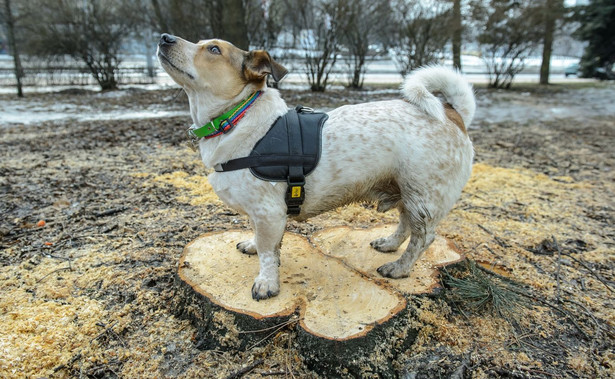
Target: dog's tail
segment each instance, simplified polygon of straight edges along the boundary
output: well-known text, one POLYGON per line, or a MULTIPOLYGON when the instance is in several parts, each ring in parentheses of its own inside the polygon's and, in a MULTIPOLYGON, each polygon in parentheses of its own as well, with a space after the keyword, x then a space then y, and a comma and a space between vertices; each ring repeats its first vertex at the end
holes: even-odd
POLYGON ((427 114, 443 122, 447 119, 442 102, 434 95, 440 93, 445 97, 447 102, 460 114, 466 127, 469 126, 473 118, 476 106, 472 87, 459 72, 447 68, 442 66, 427 66, 414 71, 408 76, 403 83, 401 88, 403 96, 407 101, 417 106, 427 114))

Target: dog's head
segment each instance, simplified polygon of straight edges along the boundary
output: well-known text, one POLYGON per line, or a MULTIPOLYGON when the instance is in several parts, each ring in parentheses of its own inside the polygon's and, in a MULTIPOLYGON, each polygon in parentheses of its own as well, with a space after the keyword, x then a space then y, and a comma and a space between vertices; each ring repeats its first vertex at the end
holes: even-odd
POLYGON ((199 41, 195 44, 175 36, 162 34, 158 47, 157 55, 162 66, 175 82, 187 90, 206 91, 220 99, 232 99, 244 90, 247 86, 251 85, 258 89, 262 88, 265 84, 267 75, 271 75, 275 81, 281 80, 288 72, 284 67, 273 60, 267 51, 261 50, 247 52, 238 48, 226 41, 215 39, 199 41))

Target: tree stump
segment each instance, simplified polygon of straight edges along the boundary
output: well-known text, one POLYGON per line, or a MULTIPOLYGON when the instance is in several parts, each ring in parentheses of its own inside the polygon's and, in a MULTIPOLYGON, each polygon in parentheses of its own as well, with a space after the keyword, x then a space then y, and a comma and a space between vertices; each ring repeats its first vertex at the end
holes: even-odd
POLYGON ((434 292, 438 286, 436 267, 460 261, 461 255, 442 237, 437 237, 431 247, 416 264, 410 278, 388 279, 380 277, 375 270, 382 264, 396 259, 404 250, 388 254, 377 252, 368 245, 370 241, 389 234, 394 230, 392 224, 371 229, 331 228, 320 231, 308 239, 295 233, 286 233, 282 244, 280 274, 281 290, 279 296, 257 302, 251 298, 251 287, 259 268, 257 257, 240 253, 235 247, 237 243, 252 238, 251 231, 237 230, 209 233, 201 236, 187 246, 182 254, 176 279, 177 293, 176 301, 178 315, 191 319, 199 332, 199 348, 249 349, 260 344, 283 328, 297 325, 297 345, 307 365, 317 372, 333 376, 345 373, 360 376, 375 374, 386 377, 395 375, 391 365, 394 357, 413 343, 418 331, 412 328, 412 311, 405 300, 408 295, 434 292))

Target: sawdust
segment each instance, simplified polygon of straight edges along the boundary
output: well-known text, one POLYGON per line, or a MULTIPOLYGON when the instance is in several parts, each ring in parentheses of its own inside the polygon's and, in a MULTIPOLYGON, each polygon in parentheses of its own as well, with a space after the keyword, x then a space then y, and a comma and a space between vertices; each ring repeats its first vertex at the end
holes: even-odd
MULTIPOLYGON (((576 182, 570 177, 551 177, 528 170, 495 167, 482 163, 478 163, 473 166, 472 176, 464 190, 464 201, 456 207, 456 214, 462 215, 466 222, 476 225, 485 220, 484 213, 497 208, 508 216, 490 221, 489 228, 496 235, 524 245, 536 244, 547 235, 565 235, 579 229, 579 216, 584 212, 581 203, 586 205, 592 202, 594 186, 585 182, 576 182)), ((468 234, 470 237, 474 235, 480 236, 484 233, 468 234)))
MULTIPOLYGON (((540 275, 526 259, 519 259, 520 255, 532 260, 534 255, 525 248, 537 245, 546 238, 553 236, 562 241, 576 237, 598 246, 604 241, 597 236, 587 232, 580 234, 579 231, 585 229, 587 221, 580 217, 588 206, 596 204, 599 200, 594 198, 594 186, 586 182, 577 182, 569 178, 558 180, 524 169, 511 169, 491 166, 483 163, 476 163, 473 168, 472 176, 465 188, 462 199, 440 226, 441 233, 456 240, 464 249, 472 251, 472 259, 496 263, 512 270, 512 277, 519 280, 529 280, 528 284, 539 286, 544 289, 553 288, 555 283, 550 279, 540 275), (488 249, 484 248, 485 241, 495 239, 501 242, 488 249)), ((598 250, 593 252, 598 260, 610 259, 606 253, 598 250)))
POLYGON ((183 171, 174 171, 174 172, 156 176, 152 180, 156 182, 167 183, 172 185, 179 189, 186 190, 176 197, 177 201, 189 204, 195 206, 200 206, 210 204, 219 205, 223 204, 215 194, 205 175, 191 175, 183 171))

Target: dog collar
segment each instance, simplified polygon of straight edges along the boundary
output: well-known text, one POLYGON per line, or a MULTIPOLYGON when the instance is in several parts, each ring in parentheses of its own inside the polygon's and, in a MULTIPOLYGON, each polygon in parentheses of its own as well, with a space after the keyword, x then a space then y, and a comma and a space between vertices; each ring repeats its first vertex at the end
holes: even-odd
POLYGON ((193 140, 197 140, 201 138, 210 139, 229 132, 241 119, 259 96, 263 93, 260 90, 255 92, 241 102, 236 106, 223 114, 215 118, 206 124, 200 127, 193 125, 188 129, 188 134, 193 140))

